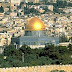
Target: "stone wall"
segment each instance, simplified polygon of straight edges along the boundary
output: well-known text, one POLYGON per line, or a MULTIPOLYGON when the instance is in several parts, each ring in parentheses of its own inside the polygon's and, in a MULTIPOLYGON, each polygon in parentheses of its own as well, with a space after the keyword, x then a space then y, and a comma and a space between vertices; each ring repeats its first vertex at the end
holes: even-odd
POLYGON ((50 72, 52 70, 57 70, 55 69, 59 70, 63 70, 67 72, 72 72, 72 65, 47 65, 43 66, 38 66, 26 67, 19 67, 7 68, 0 68, 0 72, 50 72))

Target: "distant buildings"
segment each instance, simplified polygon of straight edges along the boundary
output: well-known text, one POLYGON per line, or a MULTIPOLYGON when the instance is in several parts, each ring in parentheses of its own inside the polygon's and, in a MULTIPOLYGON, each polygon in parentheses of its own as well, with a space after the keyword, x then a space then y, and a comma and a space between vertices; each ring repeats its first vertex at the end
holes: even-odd
POLYGON ((23 1, 21 0, 11 0, 11 5, 17 4, 18 5, 23 1))
POLYGON ((31 2, 35 3, 39 3, 39 0, 25 0, 26 3, 31 2))
MULTIPOLYGON (((53 7, 54 9, 53 5, 43 5, 45 4, 37 5, 28 5, 25 4, 29 2, 38 3, 41 1, 45 1, 43 0, 0 0, 0 6, 3 6, 4 10, 4 12, 2 13, 0 13, 0 31, 4 36, 4 37, 1 35, 2 36, 1 39, 2 37, 1 41, 0 46, 5 46, 3 45, 7 44, 7 38, 8 37, 4 38, 5 36, 4 34, 6 33, 8 35, 9 33, 10 37, 10 39, 13 35, 15 37, 13 38, 12 39, 16 38, 14 39, 17 40, 16 39, 20 40, 17 42, 15 43, 19 44, 17 43, 19 42, 19 43, 20 46, 24 44, 30 45, 30 46, 34 48, 35 47, 44 47, 45 43, 53 42, 57 42, 58 41, 58 37, 62 35, 63 34, 69 39, 72 35, 72 13, 71 15, 72 11, 72 7, 60 8, 58 8, 62 10, 66 13, 54 13, 53 11, 53 7), (44 23, 44 25, 42 22, 41 26, 45 28, 42 32, 41 30, 39 31, 34 31, 33 27, 31 27, 35 25, 34 24, 32 21, 28 23, 27 20, 30 20, 28 19, 35 16, 36 16, 40 19, 37 20, 41 19, 44 23), (34 9, 39 12, 38 15, 36 13, 32 13, 30 12, 27 14, 25 14, 24 6, 26 9, 26 6, 27 6, 28 10, 29 8, 28 12, 29 11, 31 10, 29 9, 34 9), (20 5, 21 2, 26 2, 26 3, 22 4, 21 8, 20 5), (34 39, 32 43, 32 41, 33 37, 34 39), (26 24, 26 29, 25 27, 26 24), (3 38, 3 42, 2 40, 3 38), (19 37, 20 36, 22 37, 19 37), (56 39, 57 37, 57 40, 56 39)), ((56 2, 56 0, 47 0, 47 2, 56 2)), ((13 40, 12 41, 13 44, 13 40)), ((10 42, 9 43, 10 45, 10 42)))
MULTIPOLYGON (((13 4, 13 3, 18 4, 20 4, 20 2, 27 2, 25 3, 31 2, 35 3, 44 2, 44 0, 0 0, 0 2, 9 2, 13 4)), ((48 0, 45 2, 51 2, 56 3, 57 0, 48 0)), ((72 0, 62 0, 63 1, 72 2, 72 0)), ((60 0, 59 0, 59 1, 60 1, 60 0)))

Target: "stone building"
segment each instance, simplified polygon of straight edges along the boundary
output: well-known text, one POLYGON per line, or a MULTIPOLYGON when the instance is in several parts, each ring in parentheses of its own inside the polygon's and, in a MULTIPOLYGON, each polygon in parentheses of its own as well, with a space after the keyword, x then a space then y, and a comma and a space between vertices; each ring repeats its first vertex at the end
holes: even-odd
POLYGON ((18 47, 20 47, 25 44, 31 46, 33 48, 38 47, 36 48, 40 47, 44 47, 46 43, 47 44, 50 43, 56 44, 55 45, 59 43, 59 38, 57 37, 48 37, 46 34, 45 24, 38 18, 36 17, 32 17, 34 18, 29 19, 25 27, 25 35, 23 36, 17 37, 13 37, 11 40, 11 44, 17 43, 16 44, 20 46, 18 47))

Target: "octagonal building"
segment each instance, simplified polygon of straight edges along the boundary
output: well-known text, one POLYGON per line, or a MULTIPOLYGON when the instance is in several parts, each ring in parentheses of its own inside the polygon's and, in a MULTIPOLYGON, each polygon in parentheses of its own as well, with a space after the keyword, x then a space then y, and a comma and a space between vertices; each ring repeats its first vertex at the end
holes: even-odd
POLYGON ((31 47, 31 48, 35 48, 44 47, 46 43, 47 44, 52 43, 56 45, 57 44, 59 43, 59 38, 57 37, 50 37, 46 36, 46 32, 45 25, 43 22, 43 21, 36 17, 34 17, 30 18, 27 22, 27 23, 25 27, 25 35, 20 37, 14 37, 11 39, 11 43, 14 44, 15 43, 20 47, 25 44, 31 47))

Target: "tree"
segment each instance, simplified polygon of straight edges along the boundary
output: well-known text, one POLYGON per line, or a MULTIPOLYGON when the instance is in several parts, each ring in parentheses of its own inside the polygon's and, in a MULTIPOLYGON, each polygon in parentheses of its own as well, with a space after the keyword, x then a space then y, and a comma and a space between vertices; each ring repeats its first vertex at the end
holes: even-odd
POLYGON ((57 70, 53 70, 50 72, 60 72, 57 70))
POLYGON ((12 36, 13 37, 15 37, 14 32, 12 36))
POLYGON ((42 53, 41 51, 39 55, 41 56, 45 56, 46 58, 46 56, 52 59, 53 60, 59 59, 60 55, 58 51, 57 50, 54 45, 52 45, 52 44, 47 46, 43 49, 42 53))
POLYGON ((72 7, 72 3, 68 3, 68 6, 71 7, 72 7))
MULTIPOLYGON (((18 66, 16 67, 25 66, 33 66, 42 65, 57 64, 57 65, 61 63, 62 64, 72 64, 72 55, 71 57, 72 53, 72 45, 67 46, 69 47, 63 46, 55 46, 52 44, 48 44, 50 45, 46 45, 45 48, 39 49, 35 48, 37 49, 31 49, 29 46, 25 45, 24 45, 18 49, 16 49, 14 45, 10 45, 5 47, 3 54, 6 56, 7 56, 5 60, 3 59, 3 55, 0 55, 0 64, 1 66, 0 67, 14 67, 18 66), (22 53, 24 53, 24 64, 22 61, 22 53)), ((57 72, 61 72, 63 71, 59 71, 57 72)))
POLYGON ((0 65, 3 61, 4 62, 3 56, 4 55, 0 54, 0 65))
POLYGON ((13 60, 11 63, 12 66, 15 67, 22 67, 23 65, 21 61, 19 60, 13 60))
POLYGON ((55 23, 56 22, 56 18, 54 18, 55 23))
POLYGON ((21 52, 20 52, 16 49, 14 45, 8 45, 10 46, 6 46, 3 53, 5 56, 13 56, 13 55, 17 57, 21 56, 21 52))
POLYGON ((63 1, 61 1, 57 0, 57 7, 63 7, 63 1))
POLYGON ((11 7, 10 9, 10 5, 8 8, 9 8, 8 12, 12 12, 11 7))
POLYGON ((53 5, 55 8, 65 8, 66 5, 67 7, 67 1, 65 1, 57 0, 55 4, 54 2, 53 5))
POLYGON ((72 44, 69 44, 68 47, 70 52, 72 52, 72 44))
POLYGON ((36 55, 34 54, 26 54, 25 59, 25 63, 30 63, 31 61, 35 61, 36 59, 36 55))
POLYGON ((20 5, 20 9, 24 3, 25 2, 21 2, 20 5))
POLYGON ((72 44, 72 37, 69 38, 69 39, 72 44))
POLYGON ((69 41, 67 37, 64 35, 63 35, 59 37, 59 42, 68 42, 69 41))
POLYGON ((40 5, 40 3, 34 3, 34 5, 40 5))
POLYGON ((31 48, 29 46, 25 45, 24 45, 18 50, 25 54, 31 54, 31 48))
POLYGON ((52 72, 66 72, 63 70, 51 70, 53 71, 49 71, 52 72))
POLYGON ((33 5, 33 2, 28 2, 27 5, 33 5))
POLYGON ((4 8, 1 6, 0 8, 0 12, 3 13, 4 12, 4 8))
POLYGON ((64 7, 67 6, 67 1, 64 1, 64 7))
POLYGON ((67 1, 65 1, 57 0, 57 7, 60 8, 65 8, 66 4, 67 6, 67 1))
POLYGON ((19 13, 17 13, 18 18, 19 17, 19 13))
POLYGON ((12 67, 12 65, 10 63, 6 62, 2 62, 1 65, 0 69, 1 68, 12 67))

